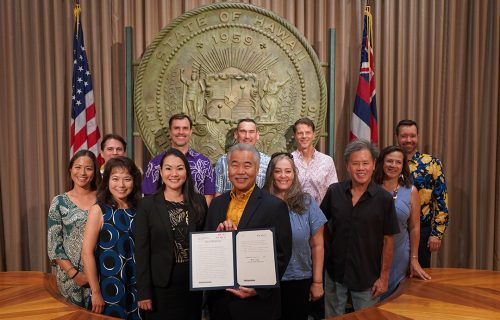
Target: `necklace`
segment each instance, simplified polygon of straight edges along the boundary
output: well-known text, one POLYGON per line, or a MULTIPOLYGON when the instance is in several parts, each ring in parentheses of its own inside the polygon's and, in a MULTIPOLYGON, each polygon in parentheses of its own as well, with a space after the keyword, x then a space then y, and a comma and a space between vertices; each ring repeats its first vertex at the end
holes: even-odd
POLYGON ((396 200, 397 198, 397 196, 399 189, 400 186, 398 185, 394 190, 392 194, 393 199, 396 200))

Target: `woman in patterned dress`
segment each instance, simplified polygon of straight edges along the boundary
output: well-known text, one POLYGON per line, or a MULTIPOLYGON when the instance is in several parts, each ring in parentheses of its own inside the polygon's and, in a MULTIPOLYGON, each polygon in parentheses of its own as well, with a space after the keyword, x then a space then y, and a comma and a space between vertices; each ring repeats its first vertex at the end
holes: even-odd
POLYGON ((418 261, 418 250, 420 235, 420 199, 417 189, 413 186, 411 176, 405 156, 404 150, 398 146, 390 146, 383 149, 377 160, 374 176, 374 180, 393 196, 400 232, 394 235, 394 242, 393 257, 389 276, 388 289, 386 293, 381 296, 381 301, 387 298, 396 290, 399 285, 406 277, 408 273, 412 276, 417 276, 424 280, 431 278, 421 267, 418 261))
POLYGON ((203 196, 194 191, 188 162, 184 154, 176 149, 170 148, 165 153, 160 163, 160 169, 161 183, 156 193, 145 197, 138 209, 136 224, 137 283, 139 307, 145 311, 145 319, 201 319, 201 291, 191 292, 189 288, 189 232, 202 230, 207 209, 206 201, 203 196))
POLYGON ((103 176, 103 181, 98 189, 97 196, 98 204, 94 205, 90 210, 84 234, 82 257, 91 290, 91 310, 96 313, 100 313, 124 319, 141 319, 136 298, 137 294, 136 285, 134 247, 134 223, 137 206, 141 198, 140 184, 141 180, 141 173, 132 160, 125 157, 117 157, 108 161, 105 166, 103 176))
POLYGON ((56 267, 56 275, 57 285, 61 294, 70 302, 82 307, 87 307, 89 303, 90 291, 88 287, 88 281, 81 262, 81 251, 84 228, 90 207, 96 203, 96 190, 101 178, 98 169, 98 165, 95 155, 89 150, 80 150, 72 158, 69 164, 70 188, 68 192, 58 195, 53 199, 48 213, 48 255, 50 260, 56 267))

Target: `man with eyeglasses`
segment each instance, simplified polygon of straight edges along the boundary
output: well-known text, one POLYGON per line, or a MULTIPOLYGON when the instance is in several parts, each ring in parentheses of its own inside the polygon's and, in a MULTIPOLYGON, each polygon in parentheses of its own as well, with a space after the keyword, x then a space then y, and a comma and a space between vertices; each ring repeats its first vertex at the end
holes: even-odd
POLYGON ((315 126, 312 120, 308 118, 301 118, 295 122, 293 127, 294 137, 298 148, 292 154, 298 173, 299 180, 303 190, 311 195, 319 205, 323 199, 328 188, 332 184, 338 182, 335 165, 331 157, 316 150, 313 144, 315 137, 315 126))
MULTIPOLYGON (((236 143, 249 144, 255 146, 259 138, 259 133, 256 122, 252 119, 248 118, 244 118, 239 120, 236 128, 234 132, 234 139, 238 142, 236 143)), ((216 180, 216 191, 215 195, 216 197, 227 191, 231 191, 233 186, 228 175, 228 169, 227 152, 218 159, 215 166, 216 180)), ((270 160, 269 156, 259 151, 260 157, 260 163, 256 179, 257 186, 261 188, 264 186, 266 175, 266 171, 270 160)))

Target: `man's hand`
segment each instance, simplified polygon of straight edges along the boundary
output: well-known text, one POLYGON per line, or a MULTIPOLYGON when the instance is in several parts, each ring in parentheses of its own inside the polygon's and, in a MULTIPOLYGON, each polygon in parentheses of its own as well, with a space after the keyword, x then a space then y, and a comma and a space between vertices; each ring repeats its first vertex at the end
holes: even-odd
POLYGON ((389 279, 380 277, 375 282, 372 288, 372 294, 373 298, 375 298, 387 292, 388 288, 388 280, 389 279))
POLYGON ((243 287, 241 286, 237 289, 225 289, 240 298, 243 299, 251 297, 256 295, 257 294, 255 289, 251 288, 243 287))
POLYGON ((216 231, 232 231, 237 230, 237 226, 230 220, 225 220, 224 222, 220 223, 217 227, 216 231))
POLYGON ((438 251, 441 245, 441 240, 438 238, 434 236, 430 236, 428 240, 428 241, 427 245, 430 251, 433 252, 438 251))
POLYGON ((148 300, 142 300, 138 301, 138 306, 140 309, 147 310, 152 310, 152 300, 150 299, 146 299, 148 300))

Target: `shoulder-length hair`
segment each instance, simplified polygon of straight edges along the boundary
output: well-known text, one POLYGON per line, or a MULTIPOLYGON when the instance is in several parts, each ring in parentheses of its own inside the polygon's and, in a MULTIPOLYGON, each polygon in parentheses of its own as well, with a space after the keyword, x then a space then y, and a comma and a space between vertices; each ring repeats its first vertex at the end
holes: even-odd
POLYGON ((103 180, 98 189, 97 194, 97 198, 98 202, 109 205, 114 208, 116 208, 118 204, 109 190, 109 182, 112 171, 116 168, 121 168, 126 169, 133 179, 133 188, 131 192, 127 197, 126 201, 130 208, 137 208, 142 196, 141 189, 142 174, 135 164, 130 158, 124 157, 116 157, 107 161, 104 168, 103 180))
POLYGON ((298 172, 296 168, 293 160, 293 156, 289 153, 280 152, 272 155, 271 159, 267 168, 266 175, 266 180, 263 189, 273 195, 275 195, 278 193, 274 183, 275 182, 273 174, 275 170, 277 162, 283 159, 287 160, 291 165, 293 172, 294 176, 292 183, 290 187, 286 192, 286 196, 284 201, 286 202, 290 211, 293 211, 299 214, 303 214, 306 210, 308 206, 310 200, 302 190, 300 183, 298 179, 298 172))
POLYGON ((399 146, 389 146, 384 148, 378 158, 377 157, 376 166, 373 179, 376 183, 381 185, 384 181, 385 175, 383 167, 384 162, 387 155, 394 152, 400 152, 403 156, 403 162, 402 171, 400 176, 397 182, 402 186, 411 187, 413 183, 413 178, 410 172, 408 164, 406 160, 406 152, 399 146))
POLYGON ((186 170, 186 180, 182 186, 183 202, 188 206, 190 210, 194 215, 194 221, 198 222, 203 220, 205 215, 205 205, 200 201, 205 201, 204 197, 199 195, 194 189, 194 187, 189 164, 187 158, 182 152, 175 148, 168 148, 164 154, 160 162, 160 178, 158 184, 157 192, 165 192, 166 186, 161 177, 161 171, 163 167, 165 159, 169 156, 174 156, 180 158, 183 162, 185 166, 186 170))
POLYGON ((71 191, 74 187, 74 183, 71 177, 71 170, 76 160, 81 157, 88 156, 92 161, 93 165, 94 175, 90 183, 91 190, 93 191, 97 189, 101 182, 101 177, 98 163, 97 159, 95 155, 92 151, 88 150, 80 150, 74 154, 69 163, 68 169, 69 177, 68 186, 71 191))

